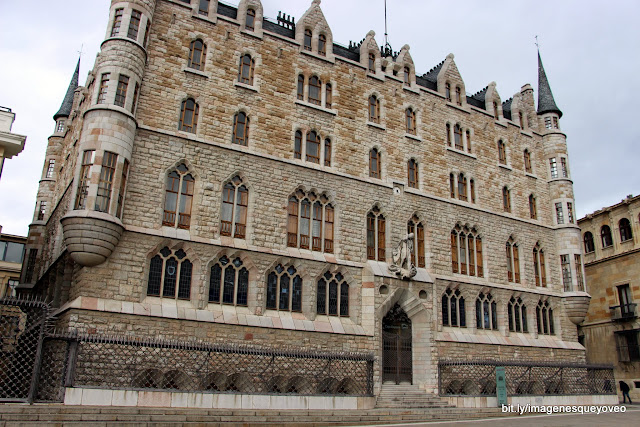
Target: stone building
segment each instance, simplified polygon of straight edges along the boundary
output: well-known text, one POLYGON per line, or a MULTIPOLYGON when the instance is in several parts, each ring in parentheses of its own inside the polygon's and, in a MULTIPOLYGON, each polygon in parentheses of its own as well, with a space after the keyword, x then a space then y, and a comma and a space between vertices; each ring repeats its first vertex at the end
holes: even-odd
POLYGON ((25 237, 6 234, 0 234, 0 298, 13 295, 13 289, 18 287, 20 279, 20 274, 24 252, 24 246, 26 241, 25 237))
POLYGON ((590 296, 585 292, 580 231, 574 220, 575 209, 565 134, 560 129, 561 112, 556 105, 539 57, 538 109, 529 83, 505 102, 493 82, 470 97, 452 53, 426 73, 417 70, 407 44, 398 52, 380 46, 371 30, 359 44, 337 45, 317 0, 297 22, 283 14, 276 21, 265 18, 260 0, 241 0, 236 8, 213 0, 113 0, 105 40, 85 86, 77 86, 77 68, 48 145, 34 220, 30 229, 21 287, 49 298, 58 309, 58 326, 87 330, 287 348, 374 353, 374 394, 386 383, 411 383, 428 393, 437 393, 439 360, 509 360, 585 362, 585 350, 578 342, 576 324, 583 320, 590 296))
POLYGON ((11 129, 15 118, 15 113, 12 112, 10 108, 0 107, 0 176, 1 178, 5 158, 9 159, 19 154, 24 148, 24 144, 26 140, 26 136, 11 133, 11 129))
POLYGON ((631 400, 640 400, 640 350, 639 341, 640 323, 638 316, 637 304, 640 299, 640 209, 640 196, 629 196, 618 204, 599 210, 579 220, 578 223, 583 233, 585 272, 592 298, 585 320, 580 326, 580 340, 585 344, 587 360, 593 363, 609 363, 615 366, 614 373, 616 380, 626 382, 630 387, 631 400))

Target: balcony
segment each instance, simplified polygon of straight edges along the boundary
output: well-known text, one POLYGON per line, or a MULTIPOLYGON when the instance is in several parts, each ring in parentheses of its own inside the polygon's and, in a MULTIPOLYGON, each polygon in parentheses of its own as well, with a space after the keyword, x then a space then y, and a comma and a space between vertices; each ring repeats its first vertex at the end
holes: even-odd
POLYGON ((626 304, 617 306, 611 306, 610 308, 611 320, 624 321, 634 319, 637 317, 636 308, 637 304, 633 303, 626 304))

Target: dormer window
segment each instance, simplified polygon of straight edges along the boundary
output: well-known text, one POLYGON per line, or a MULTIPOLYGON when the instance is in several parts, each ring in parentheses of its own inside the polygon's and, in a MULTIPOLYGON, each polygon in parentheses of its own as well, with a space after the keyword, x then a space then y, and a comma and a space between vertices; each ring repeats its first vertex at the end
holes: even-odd
POLYGON ((524 123, 523 116, 522 112, 519 112, 519 122, 521 129, 524 129, 524 123))
POLYGON ((547 129, 551 129, 552 127, 551 117, 545 117, 545 128, 547 129))
POLYGON ((499 118, 498 107, 497 102, 493 102, 494 116, 495 120, 498 120, 499 118))
POLYGON ((461 93, 461 89, 458 85, 456 88, 456 104, 460 106, 462 105, 461 93))
POLYGON ((248 9, 247 11, 245 24, 245 28, 248 30, 252 31, 254 30, 255 22, 255 18, 256 14, 254 9, 248 9))
POLYGON ((408 86, 410 85, 410 71, 409 67, 404 67, 404 84, 408 86))
POLYGON ((304 33, 304 44, 303 46, 305 50, 311 51, 312 49, 311 43, 312 37, 312 31, 308 29, 306 29, 304 33))
POLYGON ((322 34, 319 36, 318 43, 318 54, 323 55, 321 56, 326 56, 326 36, 322 34))
POLYGON ((63 132, 64 130, 65 124, 65 120, 63 119, 61 119, 57 121, 56 128, 56 132, 63 132))
POLYGON ((368 68, 369 72, 375 73, 375 54, 373 53, 369 53, 368 60, 368 68))
POLYGON ((445 86, 445 96, 447 101, 451 102, 451 87, 450 83, 446 83, 445 86))
POLYGON ((198 13, 201 15, 205 16, 209 16, 208 15, 210 0, 200 0, 198 13))

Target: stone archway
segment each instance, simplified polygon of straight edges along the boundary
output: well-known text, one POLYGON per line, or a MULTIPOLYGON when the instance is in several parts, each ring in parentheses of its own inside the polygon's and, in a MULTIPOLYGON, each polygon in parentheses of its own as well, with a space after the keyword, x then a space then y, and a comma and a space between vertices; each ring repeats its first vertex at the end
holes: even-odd
POLYGON ((382 339, 383 343, 382 366, 382 379, 383 383, 407 384, 412 384, 413 377, 412 358, 413 360, 412 347, 412 335, 411 320, 397 302, 382 320, 382 339))

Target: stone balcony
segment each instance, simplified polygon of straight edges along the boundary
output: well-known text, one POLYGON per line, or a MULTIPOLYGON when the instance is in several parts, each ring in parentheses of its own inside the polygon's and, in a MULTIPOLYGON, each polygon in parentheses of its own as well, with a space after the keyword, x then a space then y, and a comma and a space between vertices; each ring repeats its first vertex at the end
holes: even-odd
POLYGON ((64 244, 72 259, 81 266, 95 266, 104 262, 111 254, 120 240, 124 228, 120 220, 108 214, 86 210, 82 211, 71 211, 61 219, 63 230, 64 244))
POLYGON ((581 291, 570 291, 564 293, 562 298, 566 313, 569 318, 574 324, 578 325, 584 320, 588 310, 591 297, 588 293, 581 291))

